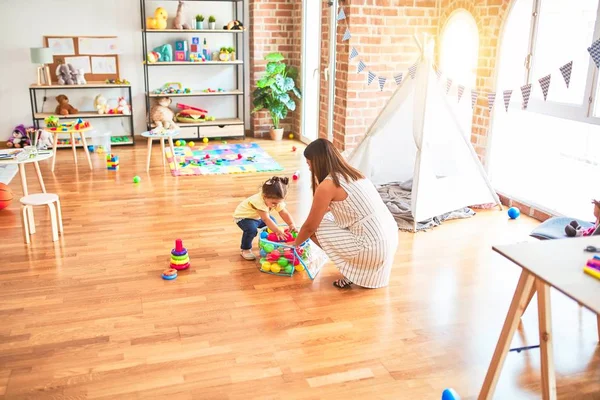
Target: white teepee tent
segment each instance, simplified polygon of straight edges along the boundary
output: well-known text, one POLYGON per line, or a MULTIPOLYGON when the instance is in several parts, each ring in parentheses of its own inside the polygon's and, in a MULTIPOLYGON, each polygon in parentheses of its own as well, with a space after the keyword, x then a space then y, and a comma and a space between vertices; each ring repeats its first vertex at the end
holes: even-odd
POLYGON ((439 82, 429 57, 423 53, 418 63, 414 79, 407 75, 373 123, 362 142, 347 159, 377 185, 412 180, 411 207, 416 231, 416 223, 461 208, 477 204, 495 203, 502 209, 497 195, 493 189, 477 156, 447 101, 445 82, 439 82))

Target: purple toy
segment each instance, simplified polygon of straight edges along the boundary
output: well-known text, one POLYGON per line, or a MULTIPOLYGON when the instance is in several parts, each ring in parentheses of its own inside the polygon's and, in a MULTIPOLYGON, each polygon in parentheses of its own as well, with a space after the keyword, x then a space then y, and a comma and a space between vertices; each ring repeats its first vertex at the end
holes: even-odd
POLYGON ((31 144, 29 136, 29 132, 33 133, 36 130, 33 127, 27 128, 22 124, 14 128, 10 137, 6 144, 10 148, 15 147, 13 148, 18 148, 30 145, 31 144))

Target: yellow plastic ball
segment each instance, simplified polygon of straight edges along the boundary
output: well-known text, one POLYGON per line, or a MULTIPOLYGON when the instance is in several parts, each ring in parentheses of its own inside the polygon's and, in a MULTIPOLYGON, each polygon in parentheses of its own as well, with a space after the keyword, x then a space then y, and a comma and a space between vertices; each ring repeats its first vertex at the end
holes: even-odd
POLYGON ((302 271, 306 270, 305 269, 303 265, 301 264, 299 264, 295 266, 295 270, 299 272, 302 271))
POLYGON ((273 233, 273 231, 269 228, 267 228, 267 233, 273 233))
POLYGON ((206 137, 202 139, 203 143, 205 143, 205 144, 209 142, 209 139, 206 137))
POLYGON ((195 143, 192 141, 191 140, 188 144, 189 147, 194 147, 195 143))
POLYGON ((280 264, 274 263, 270 265, 270 271, 274 273, 279 273, 281 270, 280 264))
POLYGON ((289 134, 289 139, 293 139, 294 138, 294 134, 292 133, 289 134))
POLYGON ((267 262, 264 262, 261 266, 261 270, 267 272, 269 272, 271 269, 271 263, 267 262))

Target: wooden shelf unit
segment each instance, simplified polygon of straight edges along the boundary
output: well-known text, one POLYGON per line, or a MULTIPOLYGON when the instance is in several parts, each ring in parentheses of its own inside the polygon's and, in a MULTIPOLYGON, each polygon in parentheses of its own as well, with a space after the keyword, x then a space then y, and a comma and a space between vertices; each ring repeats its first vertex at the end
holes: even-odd
POLYGON ((199 97, 206 96, 210 97, 215 96, 235 96, 244 95, 244 92, 240 90, 231 90, 233 91, 217 92, 199 92, 172 94, 163 94, 149 93, 149 97, 153 98, 158 97, 165 97, 163 96, 172 97, 199 97))

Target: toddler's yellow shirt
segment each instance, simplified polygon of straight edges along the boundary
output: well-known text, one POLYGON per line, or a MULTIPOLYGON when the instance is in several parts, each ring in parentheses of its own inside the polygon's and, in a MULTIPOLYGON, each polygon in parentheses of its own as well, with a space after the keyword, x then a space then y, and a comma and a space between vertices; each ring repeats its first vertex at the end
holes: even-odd
MULTIPOLYGON (((257 220, 261 218, 260 217, 257 211, 258 210, 265 212, 268 214, 270 213, 270 209, 265 203, 263 196, 261 192, 260 192, 248 198, 239 204, 234 212, 233 216, 236 220, 243 219, 253 219, 257 220)), ((286 207, 285 203, 283 201, 275 207, 271 209, 279 212, 286 207)))

